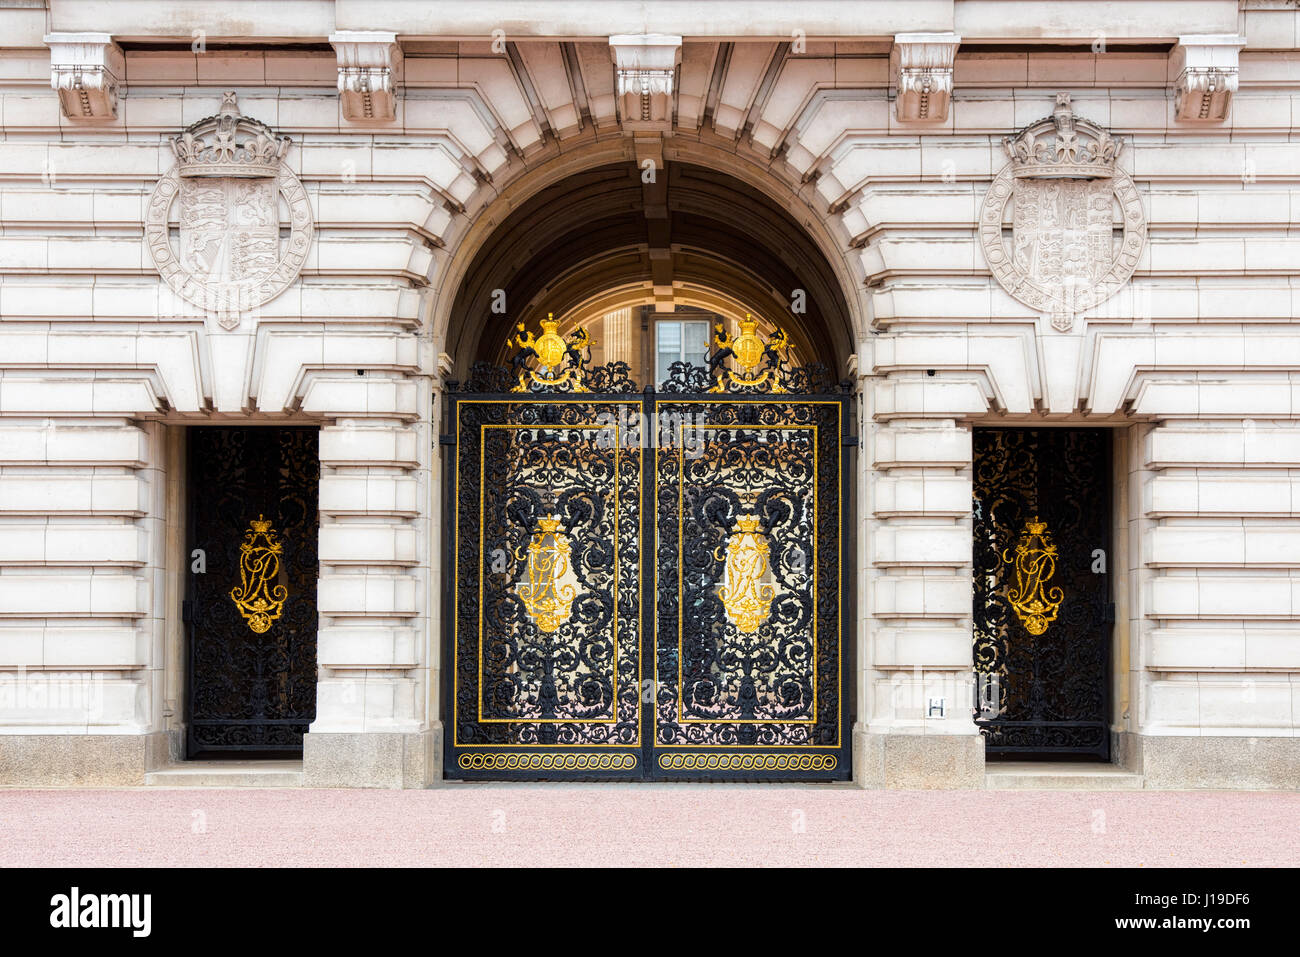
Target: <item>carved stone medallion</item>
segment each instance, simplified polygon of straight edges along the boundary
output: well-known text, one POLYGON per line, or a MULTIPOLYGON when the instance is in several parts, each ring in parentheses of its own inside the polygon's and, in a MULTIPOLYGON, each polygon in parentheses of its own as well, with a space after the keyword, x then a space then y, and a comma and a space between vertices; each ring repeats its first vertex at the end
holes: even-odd
POLYGON ((313 221, 306 190, 283 160, 289 145, 288 137, 277 137, 263 123, 241 116, 233 92, 225 94, 220 114, 195 123, 171 143, 179 162, 159 181, 147 205, 145 239, 159 273, 179 296, 216 314, 223 329, 236 327, 241 314, 277 296, 298 276, 312 239, 313 221), (177 240, 171 237, 171 207, 179 202, 177 240), (287 210, 288 236, 281 240, 281 197, 287 210))
POLYGON ((1130 177, 1115 164, 1123 143, 1089 121, 1075 117, 1068 94, 1058 94, 1056 112, 1003 142, 1012 160, 998 173, 984 199, 979 226, 980 243, 993 276, 1016 299, 1050 316, 1053 328, 1066 333, 1073 327, 1074 317, 1111 297, 1131 276, 1145 244, 1146 222, 1140 196, 1130 177))

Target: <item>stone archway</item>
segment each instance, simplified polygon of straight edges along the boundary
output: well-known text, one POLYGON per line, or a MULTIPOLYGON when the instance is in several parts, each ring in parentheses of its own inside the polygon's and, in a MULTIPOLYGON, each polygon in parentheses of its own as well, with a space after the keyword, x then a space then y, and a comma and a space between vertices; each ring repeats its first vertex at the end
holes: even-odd
POLYGON ((670 311, 673 303, 724 313, 746 309, 787 328, 806 356, 820 360, 840 374, 870 325, 860 266, 839 234, 837 218, 808 187, 797 189, 770 171, 703 144, 683 143, 665 149, 666 164, 648 184, 628 145, 615 151, 608 142, 595 142, 576 161, 573 155, 557 157, 516 175, 493 201, 480 208, 448 247, 426 326, 459 373, 477 358, 490 357, 518 321, 556 316, 590 316, 594 310, 640 304, 670 311), (504 292, 505 312, 492 311, 504 292))
POLYGON ((430 658, 443 662, 444 773, 454 776, 590 776, 844 778, 850 773, 849 746, 853 714, 854 573, 849 543, 855 531, 850 460, 854 397, 834 383, 847 377, 861 327, 837 265, 786 204, 724 171, 675 160, 648 182, 635 162, 626 160, 587 167, 546 185, 489 220, 460 276, 444 328, 444 377, 462 383, 444 403, 442 465, 446 599, 441 645, 430 658), (517 325, 535 334, 548 313, 572 325, 604 322, 637 309, 644 361, 627 390, 599 388, 559 407, 543 394, 530 407, 467 374, 476 362, 504 364, 517 325), (696 347, 707 347, 710 327, 748 314, 788 334, 795 363, 826 367, 818 385, 775 389, 767 396, 712 397, 699 386, 663 386, 664 329, 694 325, 696 347), (646 586, 652 612, 600 580, 605 559, 584 568, 580 581, 550 582, 555 595, 575 592, 614 609, 612 657, 562 678, 529 663, 557 642, 584 649, 601 647, 607 633, 589 634, 566 617, 515 608, 544 586, 537 568, 519 566, 521 549, 604 556, 608 545, 623 578, 666 583, 676 574, 696 610, 684 639, 674 586, 646 586), (668 409, 702 423, 701 456, 716 457, 721 470, 683 497, 702 496, 699 521, 640 489, 687 479, 662 454, 660 439, 632 446, 631 465, 612 460, 590 431, 603 415, 657 423, 668 409), (776 586, 794 617, 770 625, 724 616, 714 599, 723 559, 746 534, 767 549, 792 581, 776 586), (773 630, 767 641, 815 649, 795 671, 749 689, 730 671, 693 674, 711 642, 740 644, 766 626, 773 630), (658 715, 660 691, 681 702, 681 719, 737 727, 729 752, 659 750, 695 745, 677 737, 678 719, 658 715), (605 528, 593 514, 640 514, 644 505, 647 535, 692 538, 688 552, 714 556, 699 584, 685 568, 642 541, 642 519, 605 528), (629 675, 666 674, 667 659, 692 663, 673 685, 654 678, 653 715, 627 700, 629 675), (612 739, 555 736, 592 708, 609 710, 612 739), (788 465, 746 466, 743 483, 720 463, 768 461, 769 453, 793 457, 788 465), (592 460, 550 469, 544 482, 532 474, 539 456, 571 462, 570 452, 592 460), (728 719, 698 717, 725 699, 752 703, 728 719), (627 476, 636 473, 631 492, 594 486, 599 475, 627 476), (566 500, 619 503, 571 512, 566 500), (765 511, 768 499, 788 502, 781 520, 765 511), (754 729, 774 728, 774 746, 754 729), (752 701, 778 701, 770 714, 752 701), (716 678, 719 690, 693 697, 716 678), (528 500, 525 516, 510 502, 528 500), (730 501, 723 511, 703 501, 730 501), (640 609, 620 626, 625 609, 640 609))

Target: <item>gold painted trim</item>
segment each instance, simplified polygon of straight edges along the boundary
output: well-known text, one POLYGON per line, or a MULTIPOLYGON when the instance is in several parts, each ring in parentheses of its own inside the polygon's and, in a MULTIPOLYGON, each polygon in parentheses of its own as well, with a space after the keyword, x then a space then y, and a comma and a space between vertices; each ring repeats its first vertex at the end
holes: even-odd
MULTIPOLYGON (((618 673, 619 647, 617 599, 612 624, 613 656, 611 706, 612 715, 610 719, 547 718, 483 718, 483 625, 485 534, 485 470, 486 431, 490 429, 511 430, 602 430, 608 426, 597 424, 563 425, 519 425, 487 424, 480 426, 480 448, 479 553, 478 686, 478 719, 480 723, 533 724, 619 725, 618 673)), ((612 591, 617 596, 620 578, 618 539, 619 460, 622 439, 617 421, 615 427, 613 480, 610 494, 614 523, 613 561, 614 579, 612 591)), ((640 708, 638 709, 638 739, 639 743, 640 708)), ((624 747, 628 745, 620 742, 615 746, 624 747)), ((586 747, 599 745, 582 744, 586 747)))
MULTIPOLYGON (((836 454, 835 467, 839 521, 836 528, 838 565, 842 568, 844 557, 843 540, 845 483, 843 479, 843 450, 841 438, 844 430, 844 403, 832 400, 800 400, 794 396, 771 404, 783 402, 808 406, 835 406, 837 411, 835 448, 836 454)), ((844 668, 843 605, 841 589, 836 588, 836 644, 837 666, 836 738, 833 744, 800 746, 812 749, 836 750, 843 746, 844 685, 846 678, 844 668)), ((654 562, 653 588, 655 596, 653 626, 651 636, 655 687, 659 683, 658 660, 658 562, 654 562)), ((683 744, 660 743, 656 737, 658 726, 658 710, 653 708, 653 724, 650 736, 655 749, 700 748, 727 748, 735 745, 683 744)), ((708 398, 709 403, 733 403, 760 404, 751 396, 720 395, 708 398)), ((656 417, 661 406, 702 404, 700 399, 656 399, 655 404, 656 417)), ((654 489, 653 500, 657 509, 660 488, 658 456, 662 450, 655 449, 654 462, 654 489)), ((654 529, 656 553, 660 544, 659 523, 654 521, 654 529)), ((818 426, 767 426, 771 428, 821 428, 818 426)), ((679 663, 680 667, 681 604, 679 596, 679 663)), ((796 722, 758 721, 754 723, 791 724, 796 722)), ((815 466, 820 467, 815 444, 815 466)), ((819 535, 814 537, 814 547, 821 540, 819 535)), ((814 692, 814 709, 819 704, 814 692)), ((814 640, 814 656, 819 652, 814 640)), ((703 722, 722 724, 738 722, 703 722)), ((814 582, 817 574, 815 562, 814 567, 814 582)), ((680 694, 678 700, 680 715, 680 694)))
POLYGON ((813 771, 830 771, 837 767, 837 755, 829 753, 706 753, 675 752, 658 754, 658 766, 664 770, 707 770, 730 771, 746 770, 813 771))
MULTIPOLYGON (((459 739, 459 657, 457 653, 460 639, 459 596, 460 515, 454 509, 451 516, 453 531, 453 588, 451 646, 453 688, 450 706, 452 718, 452 747, 487 751, 504 748, 533 748, 556 747, 548 744, 490 744, 462 743, 459 739)), ((459 502, 462 445, 461 438, 461 408, 466 405, 503 405, 500 399, 456 399, 454 474, 454 501, 459 502)), ((645 640, 645 625, 643 613, 644 584, 638 567, 637 624, 641 642, 645 640)), ((578 401, 574 404, 597 404, 603 406, 641 406, 641 400, 602 399, 589 402, 578 401)), ((638 702, 635 719, 637 734, 632 747, 642 747, 644 710, 638 702)), ((577 745, 584 748, 628 748, 626 742, 606 742, 577 745)), ((479 661, 482 662, 482 575, 480 571, 479 616, 479 661)), ((486 721, 518 724, 543 723, 541 719, 485 719, 486 721)), ((641 687, 643 680, 643 657, 638 646, 637 661, 637 688, 641 687)), ((644 515, 644 484, 638 479, 638 515, 644 515)), ((617 720, 596 722, 553 719, 553 723, 592 724, 618 724, 617 720)), ((480 433, 480 509, 482 505, 483 445, 480 433)), ((479 567, 482 568, 482 524, 480 515, 479 567)), ((638 519, 637 542, 641 546, 642 519, 638 519)), ((564 428, 604 428, 600 424, 564 428)), ((500 428, 533 428, 533 426, 490 426, 500 428)), ((641 468, 645 469, 645 450, 641 449, 641 468)), ((481 667, 480 663, 479 712, 481 716, 481 667)), ((534 400, 522 399, 517 404, 525 405, 534 400)), ((617 695, 613 699, 617 716, 617 695)), ((614 659, 616 669, 618 659, 616 653, 614 659)), ((621 441, 616 444, 616 449, 621 448, 621 441)))
MULTIPOLYGON (((818 646, 817 583, 818 554, 820 535, 813 532, 813 568, 811 592, 814 610, 812 617, 812 661, 811 665, 813 712, 811 718, 793 720, 761 719, 712 719, 702 718, 688 719, 683 716, 682 695, 683 679, 682 666, 683 654, 684 596, 683 592, 684 544, 681 532, 684 521, 683 493, 684 489, 684 449, 678 448, 678 455, 678 673, 676 701, 678 724, 737 724, 816 725, 818 718, 818 646)), ((817 483, 819 471, 818 425, 703 425, 696 428, 738 431, 749 430, 812 431, 814 459, 813 484, 813 529, 819 529, 820 511, 817 483)), ((659 472, 656 467, 656 485, 659 472)))
POLYGON ((631 753, 537 752, 522 753, 504 752, 484 753, 462 753, 458 757, 458 766, 464 770, 631 770, 636 768, 638 763, 637 755, 631 753))

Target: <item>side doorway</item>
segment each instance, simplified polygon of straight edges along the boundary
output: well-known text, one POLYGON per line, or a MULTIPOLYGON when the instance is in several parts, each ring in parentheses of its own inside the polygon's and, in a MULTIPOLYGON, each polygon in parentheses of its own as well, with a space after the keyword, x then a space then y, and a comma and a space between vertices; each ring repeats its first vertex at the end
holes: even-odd
POLYGON ((198 427, 188 429, 188 583, 183 615, 187 637, 186 758, 241 757, 301 757, 302 739, 315 715, 316 701, 318 487, 319 483, 318 429, 312 428, 250 428, 198 427))
POLYGON ((984 732, 990 759, 1110 759, 1110 647, 1114 615, 1110 589, 1111 431, 1103 429, 1044 428, 1040 429, 975 429, 973 455, 973 594, 974 662, 979 698, 976 722, 984 732))

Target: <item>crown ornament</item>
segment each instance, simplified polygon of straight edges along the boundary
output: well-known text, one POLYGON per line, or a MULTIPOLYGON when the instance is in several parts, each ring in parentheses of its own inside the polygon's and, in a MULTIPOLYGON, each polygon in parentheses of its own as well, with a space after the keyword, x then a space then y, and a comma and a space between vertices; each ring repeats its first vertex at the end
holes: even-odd
POLYGON ((1058 93, 1053 114, 1031 124, 1014 137, 1004 138, 1003 143, 1012 161, 1013 175, 1018 178, 1110 179, 1114 176, 1116 161, 1124 142, 1095 124, 1074 114, 1069 93, 1058 93))
POLYGON ((278 136, 265 124, 241 114, 233 91, 226 91, 219 113, 196 122, 170 141, 178 162, 178 172, 181 177, 275 177, 290 145, 289 137, 278 136))

